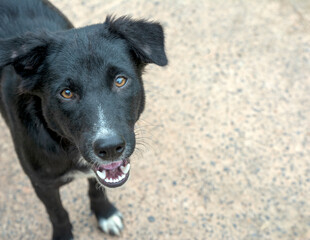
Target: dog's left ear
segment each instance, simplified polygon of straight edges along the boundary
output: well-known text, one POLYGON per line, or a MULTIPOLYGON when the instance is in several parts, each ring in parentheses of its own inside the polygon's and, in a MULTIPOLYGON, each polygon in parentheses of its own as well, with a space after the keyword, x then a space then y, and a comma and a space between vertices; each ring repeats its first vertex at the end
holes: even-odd
POLYGON ((139 59, 144 63, 154 63, 160 66, 165 66, 168 62, 165 52, 164 41, 164 34, 162 26, 158 23, 141 20, 133 20, 128 17, 123 17, 116 19, 110 16, 108 16, 105 23, 108 27, 109 31, 118 35, 129 43, 129 45, 139 59))

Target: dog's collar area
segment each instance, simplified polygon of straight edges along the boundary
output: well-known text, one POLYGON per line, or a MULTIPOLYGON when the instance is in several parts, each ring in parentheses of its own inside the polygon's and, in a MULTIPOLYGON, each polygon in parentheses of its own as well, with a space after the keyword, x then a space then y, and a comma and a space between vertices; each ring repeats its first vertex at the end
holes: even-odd
POLYGON ((125 159, 125 160, 118 161, 107 164, 103 164, 93 168, 93 169, 96 174, 98 181, 102 184, 107 187, 113 188, 114 187, 118 187, 122 185, 127 181, 129 176, 130 166, 129 159, 125 159))

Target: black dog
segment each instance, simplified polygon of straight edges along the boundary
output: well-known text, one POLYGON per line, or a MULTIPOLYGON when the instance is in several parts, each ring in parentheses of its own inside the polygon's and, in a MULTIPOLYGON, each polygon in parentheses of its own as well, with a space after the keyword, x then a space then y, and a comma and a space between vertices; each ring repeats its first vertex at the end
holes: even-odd
POLYGON ((11 132, 17 154, 24 171, 29 177, 37 195, 44 204, 53 226, 53 239, 73 239, 72 230, 68 215, 60 200, 59 187, 71 181, 77 173, 83 173, 88 175, 91 209, 97 217, 100 228, 105 232, 119 235, 123 227, 121 214, 108 200, 103 189, 99 190, 97 185, 109 187, 117 187, 125 183, 129 176, 130 164, 129 158, 135 147, 134 126, 144 108, 144 93, 141 75, 146 64, 153 63, 162 66, 167 64, 164 46, 164 37, 162 27, 157 23, 142 20, 136 21, 126 17, 116 19, 109 16, 104 23, 77 29, 49 2, 37 0, 0 0, 0 110, 11 132))

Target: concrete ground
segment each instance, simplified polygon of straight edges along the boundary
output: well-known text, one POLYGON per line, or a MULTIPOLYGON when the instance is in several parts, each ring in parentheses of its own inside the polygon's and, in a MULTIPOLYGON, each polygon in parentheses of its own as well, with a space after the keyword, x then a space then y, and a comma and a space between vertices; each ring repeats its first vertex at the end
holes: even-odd
MULTIPOLYGON (((133 1, 115 0, 52 0, 54 4, 62 10, 77 27, 104 21, 107 14, 131 15, 160 21, 165 28, 167 53, 170 61, 168 67, 149 66, 144 77, 147 96, 146 109, 137 129, 138 135, 138 148, 132 159, 132 172, 130 180, 124 187, 108 191, 110 198, 124 214, 126 227, 120 239, 273 239, 310 239, 310 36, 310 1, 297 0, 267 1, 224 0, 216 1, 181 0, 175 1, 137 0, 133 1)), ((27 178, 18 163, 7 128, 0 120, 0 239, 50 239, 51 227, 43 206, 36 197, 27 178)), ((63 202, 70 214, 76 239, 113 239, 101 233, 96 227, 95 219, 88 208, 87 187, 85 179, 79 179, 62 189, 63 202)))

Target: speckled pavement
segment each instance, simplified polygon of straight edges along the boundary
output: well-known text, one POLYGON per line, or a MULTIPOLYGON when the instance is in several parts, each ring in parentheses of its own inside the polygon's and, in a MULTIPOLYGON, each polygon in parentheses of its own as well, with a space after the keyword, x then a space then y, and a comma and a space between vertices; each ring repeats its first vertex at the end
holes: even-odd
MULTIPOLYGON (((122 15, 126 14, 160 21, 165 28, 169 66, 162 68, 150 65, 144 77, 147 96, 146 109, 137 129, 138 141, 137 150, 132 159, 132 176, 123 188, 108 190, 110 198, 123 213, 126 226, 121 238, 111 238, 101 233, 97 228, 94 215, 90 213, 86 179, 80 179, 62 188, 62 199, 73 223, 75 239, 87 240, 102 239, 237 239, 287 239, 310 240, 310 234, 310 1, 303 0, 261 1, 198 1, 193 0, 167 1, 143 0, 139 1, 107 0, 52 0, 77 27, 104 21, 107 14, 122 15)), ((0 239, 28 239, 35 240, 50 239, 51 227, 43 206, 36 197, 27 178, 18 163, 7 128, 1 119, 0 124, 0 239)))

